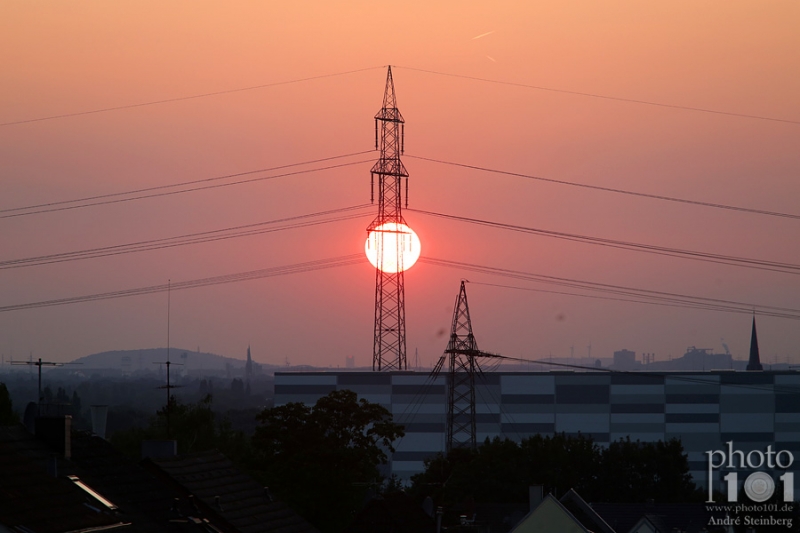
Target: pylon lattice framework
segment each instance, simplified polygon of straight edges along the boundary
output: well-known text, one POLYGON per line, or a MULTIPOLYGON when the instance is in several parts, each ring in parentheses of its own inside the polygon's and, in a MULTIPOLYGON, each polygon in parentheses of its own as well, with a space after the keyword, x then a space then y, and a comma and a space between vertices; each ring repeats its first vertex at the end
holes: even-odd
MULTIPOLYGON (((373 203, 376 180, 378 187, 378 215, 366 230, 370 232, 386 223, 405 224, 402 214, 402 199, 401 178, 408 178, 408 174, 400 159, 404 146, 404 119, 397 108, 392 74, 390 66, 388 70, 382 109, 375 115, 375 143, 380 152, 380 157, 371 170, 373 203)), ((377 248, 373 361, 373 370, 381 371, 402 370, 407 369, 404 286, 404 275, 401 269, 395 273, 383 271, 385 230, 380 230, 375 240, 377 248)), ((395 239, 397 265, 403 265, 402 257, 404 239, 395 239)), ((406 179, 406 205, 407 201, 408 183, 406 179)))
POLYGON ((488 355, 478 349, 472 328, 464 280, 462 280, 459 293, 455 305, 450 337, 447 347, 432 373, 437 376, 447 359, 448 363, 447 388, 446 451, 450 452, 453 448, 476 448, 476 412, 475 377, 482 372, 477 357, 488 355))

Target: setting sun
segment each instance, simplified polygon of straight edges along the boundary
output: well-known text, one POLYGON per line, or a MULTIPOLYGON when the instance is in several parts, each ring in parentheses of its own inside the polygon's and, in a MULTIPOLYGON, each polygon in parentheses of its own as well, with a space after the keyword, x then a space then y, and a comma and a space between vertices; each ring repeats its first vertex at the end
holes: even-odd
POLYGON ((365 251, 368 259, 372 265, 387 273, 393 273, 406 270, 415 264, 420 255, 421 243, 416 233, 405 224, 385 223, 369 232, 365 245, 365 251), (378 262, 379 250, 382 250, 382 263, 379 267, 378 262))

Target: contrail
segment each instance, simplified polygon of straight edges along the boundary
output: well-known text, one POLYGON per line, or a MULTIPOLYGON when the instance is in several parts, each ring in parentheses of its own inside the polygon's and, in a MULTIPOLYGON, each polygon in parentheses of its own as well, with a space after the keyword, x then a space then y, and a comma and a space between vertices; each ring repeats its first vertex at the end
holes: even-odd
POLYGON ((494 33, 494 30, 493 30, 486 33, 473 37, 472 40, 475 40, 484 37, 493 33, 494 33))

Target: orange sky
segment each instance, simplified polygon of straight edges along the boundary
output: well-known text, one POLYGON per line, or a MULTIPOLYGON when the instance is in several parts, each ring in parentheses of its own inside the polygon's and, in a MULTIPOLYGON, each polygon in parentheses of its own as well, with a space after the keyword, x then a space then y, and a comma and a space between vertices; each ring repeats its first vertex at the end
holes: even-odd
MULTIPOLYGON (((410 67, 538 86, 800 121, 800 5, 796 2, 436 2, 314 2, 98 2, 8 2, 0 5, 0 123, 185 96, 392 64, 400 109, 406 120, 406 153, 584 183, 799 214, 800 125, 671 109, 445 77, 403 68, 410 67)), ((381 104, 385 70, 377 68, 343 76, 137 108, 0 127, 0 209, 181 182, 372 149, 374 116, 381 104)), ((411 207, 546 229, 800 264, 800 222, 620 196, 449 167, 408 158, 411 207)), ((172 345, 243 357, 250 342, 256 361, 339 366, 351 354, 360 366, 371 362, 374 274, 366 259, 363 265, 172 293, 172 345)), ((78 210, 0 220, 0 261, 217 229, 368 202, 370 162, 343 169, 209 191, 78 210)), ((474 284, 468 287, 477 342, 486 350, 526 357, 584 355, 590 342, 593 356, 607 357, 620 348, 678 357, 690 344, 722 351, 722 337, 739 359, 747 356, 750 317, 501 289, 474 284)), ((408 213, 406 218, 422 239, 423 255, 544 274, 798 309, 799 276, 658 257, 471 226, 408 213)), ((194 246, 0 272, 0 306, 179 281, 362 252, 369 218, 194 246)), ((0 353, 65 360, 100 351, 166 345, 166 296, 157 295, 0 314, 0 353)), ((426 365, 441 355, 460 279, 524 286, 521 282, 417 264, 406 276, 409 359, 417 348, 426 365)), ((800 331, 796 321, 764 317, 758 320, 763 359, 800 362, 800 331)))

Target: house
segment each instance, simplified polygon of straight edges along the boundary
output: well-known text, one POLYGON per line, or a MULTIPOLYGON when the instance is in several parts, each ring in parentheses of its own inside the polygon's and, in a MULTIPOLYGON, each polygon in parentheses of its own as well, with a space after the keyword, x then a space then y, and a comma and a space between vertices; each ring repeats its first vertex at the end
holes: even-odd
POLYGON ((424 509, 403 492, 393 492, 370 500, 357 514, 352 524, 343 533, 436 533, 436 523, 434 517, 426 513, 424 509))
POLYGON ((594 533, 588 529, 558 500, 549 493, 543 500, 512 529, 510 533, 594 533))
POLYGON ((700 533, 720 531, 726 531, 723 527, 708 526, 711 516, 703 503, 596 503, 591 506, 601 517, 619 533, 671 533, 675 532, 688 533, 700 533))
POLYGON ((723 532, 724 528, 720 527, 716 528, 708 526, 710 516, 702 503, 608 503, 588 504, 572 489, 558 499, 548 494, 510 531, 514 533, 566 533, 570 532, 613 533, 698 533, 723 532))
POLYGON ((103 439, 85 432, 71 431, 69 415, 57 417, 40 417, 36 419, 36 437, 22 425, 0 426, 0 533, 87 533, 119 530, 126 533, 317 533, 315 529, 286 505, 271 498, 267 490, 247 475, 239 471, 219 451, 165 459, 148 459, 138 462, 123 455, 103 439))
POLYGON ((316 529, 285 504, 274 499, 267 488, 257 483, 254 479, 240 471, 223 455, 215 450, 167 458, 151 458, 143 460, 143 466, 166 484, 181 493, 182 497, 192 502, 193 506, 205 513, 213 515, 223 525, 223 530, 235 533, 317 533, 316 529))
POLYGON ((63 455, 54 454, 48 446, 28 433, 22 425, 0 426, 0 531, 48 533, 59 533, 71 531, 102 531, 129 530, 130 523, 101 495, 75 481, 81 478, 74 476, 70 477, 60 468, 64 462, 63 455))

